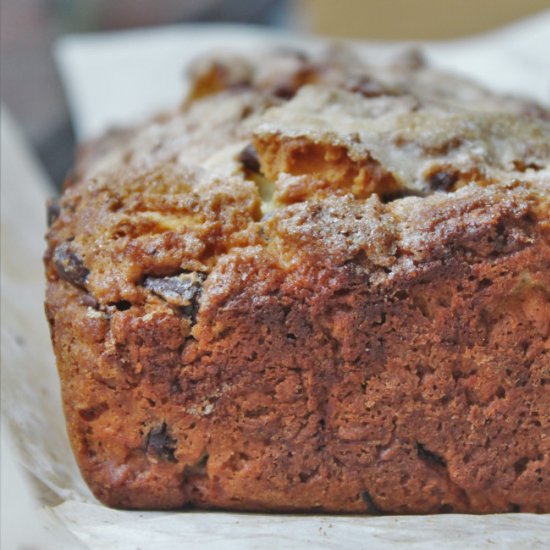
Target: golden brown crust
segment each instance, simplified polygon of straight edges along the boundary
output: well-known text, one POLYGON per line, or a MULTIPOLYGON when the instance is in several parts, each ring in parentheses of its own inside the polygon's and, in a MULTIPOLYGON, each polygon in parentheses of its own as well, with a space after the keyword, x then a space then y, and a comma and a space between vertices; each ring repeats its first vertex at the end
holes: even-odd
POLYGON ((261 68, 249 61, 224 72, 224 62, 196 69, 196 80, 183 111, 90 147, 77 169, 76 181, 67 187, 48 234, 46 308, 58 362, 70 438, 83 475, 98 498, 109 505, 130 508, 214 508, 248 510, 398 513, 550 511, 550 197, 548 123, 519 100, 497 99, 471 85, 448 87, 414 59, 376 72, 335 52, 315 62, 298 54, 276 53, 277 62, 261 68), (273 75, 280 73, 294 98, 284 104, 273 75), (460 94, 476 98, 478 108, 464 107, 460 94), (445 166, 445 175, 434 176, 432 159, 445 166), (395 142, 395 132, 411 134, 395 142), (392 129, 392 140, 378 143, 392 129), (427 184, 435 177, 438 190, 427 184))
POLYGON ((255 131, 255 143, 264 172, 277 183, 278 174, 282 172, 294 175, 305 175, 361 197, 366 193, 392 194, 399 190, 404 194, 426 195, 436 191, 453 191, 473 181, 481 185, 514 177, 531 179, 537 172, 550 170, 550 126, 537 118, 511 111, 483 108, 476 103, 456 104, 456 98, 434 98, 407 93, 398 96, 384 95, 368 98, 345 90, 316 86, 308 86, 301 89, 293 100, 284 105, 268 110, 255 131))

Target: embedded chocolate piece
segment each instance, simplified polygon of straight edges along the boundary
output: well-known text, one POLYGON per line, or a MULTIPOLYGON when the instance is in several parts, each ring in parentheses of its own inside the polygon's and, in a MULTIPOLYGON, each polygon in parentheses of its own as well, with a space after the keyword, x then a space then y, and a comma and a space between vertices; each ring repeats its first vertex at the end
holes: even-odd
POLYGON ((367 507, 368 513, 372 515, 381 515, 384 513, 381 509, 377 507, 372 497, 368 491, 363 491, 361 494, 362 500, 366 503, 367 507))
POLYGON ((207 276, 203 273, 197 272, 191 272, 187 273, 183 273, 177 276, 167 277, 147 277, 144 281, 143 286, 172 305, 181 308, 183 313, 194 321, 199 308, 199 300, 202 290, 202 285, 207 276))
POLYGON ((79 255, 72 250, 70 241, 66 241, 56 247, 53 257, 53 263, 60 278, 77 286, 84 286, 89 272, 79 255))
POLYGON ((432 190, 448 191, 452 188, 459 178, 457 173, 451 173, 444 171, 438 171, 431 175, 429 179, 429 185, 432 190))
POLYGON ((281 99, 289 100, 296 94, 297 88, 296 86, 290 83, 286 82, 282 82, 277 84, 268 90, 272 95, 281 99))
POLYGON ((416 444, 418 456, 423 460, 430 462, 437 465, 445 467, 446 463, 445 459, 439 455, 427 449, 422 444, 417 442, 416 444))
POLYGON ((240 154, 238 160, 242 163, 244 167, 252 172, 258 173, 260 170, 260 164, 257 152, 252 144, 248 144, 245 148, 240 154))
POLYGON ((159 457, 171 462, 177 462, 175 455, 177 441, 168 433, 167 423, 163 422, 162 425, 152 429, 149 433, 146 440, 146 451, 159 457))
POLYGON ((345 86, 348 90, 355 93, 359 93, 365 97, 368 98, 378 97, 384 95, 397 95, 397 90, 390 89, 378 81, 366 76, 360 76, 356 77, 353 77, 349 79, 345 86))
POLYGON ((107 411, 109 407, 106 403, 100 403, 100 404, 80 410, 79 413, 80 417, 89 422, 91 422, 98 419, 103 413, 107 411))

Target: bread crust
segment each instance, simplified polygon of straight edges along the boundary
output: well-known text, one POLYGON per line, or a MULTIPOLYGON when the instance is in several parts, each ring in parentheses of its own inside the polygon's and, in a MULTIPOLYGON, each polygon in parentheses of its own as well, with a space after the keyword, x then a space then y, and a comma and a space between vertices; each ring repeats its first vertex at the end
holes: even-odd
MULTIPOLYGON (((392 114, 400 103, 421 102, 424 116, 432 116, 434 86, 420 65, 388 69, 393 80, 366 67, 362 91, 357 91, 357 65, 332 54, 316 62, 288 51, 274 57, 294 56, 285 75, 288 99, 274 83, 271 73, 240 61, 234 72, 224 74, 219 64, 196 69, 195 84, 182 111, 87 148, 52 220, 45 259, 48 282, 46 308, 61 381, 68 431, 82 474, 96 496, 108 506, 135 509, 203 508, 277 512, 438 513, 550 512, 550 195, 548 126, 543 109, 532 116, 525 102, 504 99, 499 108, 531 141, 495 145, 483 162, 467 156, 472 142, 486 145, 501 139, 501 117, 467 114, 479 130, 441 151, 428 150, 426 133, 415 138, 426 158, 414 151, 415 167, 396 170, 397 156, 382 157, 369 144, 369 132, 356 137, 338 125, 325 134, 291 115, 306 95, 319 100, 318 118, 328 124, 327 93, 344 113, 350 104, 375 101, 378 91, 392 114), (430 187, 429 182, 409 175, 429 157, 457 176, 445 189, 430 187), (404 92, 399 79, 413 82, 404 92)), ((438 103, 434 124, 456 108, 438 103)), ((357 127, 380 128, 369 113, 357 127)))

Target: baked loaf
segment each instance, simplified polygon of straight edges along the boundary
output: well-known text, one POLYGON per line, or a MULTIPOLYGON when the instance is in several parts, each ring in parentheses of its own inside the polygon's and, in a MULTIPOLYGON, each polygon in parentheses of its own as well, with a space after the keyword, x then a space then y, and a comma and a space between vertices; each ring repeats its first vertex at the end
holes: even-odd
POLYGON ((471 83, 427 68, 418 54, 408 54, 383 67, 374 67, 341 49, 314 56, 282 49, 249 60, 231 55, 199 60, 192 69, 191 87, 182 108, 131 130, 117 131, 84 147, 59 203, 51 203, 46 268, 48 281, 46 307, 59 370, 70 439, 83 475, 99 500, 115 507, 151 509, 193 507, 261 511, 310 511, 370 513, 507 512, 550 512, 550 114, 546 109, 524 100, 496 96, 471 83))

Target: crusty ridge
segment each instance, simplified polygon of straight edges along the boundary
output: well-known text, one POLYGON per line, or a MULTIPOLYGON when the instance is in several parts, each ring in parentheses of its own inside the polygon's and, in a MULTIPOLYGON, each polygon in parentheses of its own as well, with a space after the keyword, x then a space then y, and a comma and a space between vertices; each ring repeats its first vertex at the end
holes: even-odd
POLYGON ((262 216, 293 203, 349 195, 361 201, 376 193, 385 203, 409 195, 424 197, 440 191, 451 192, 469 184, 538 184, 544 191, 550 168, 550 115, 541 107, 519 100, 498 97, 467 82, 428 69, 417 55, 406 56, 391 66, 376 69, 341 51, 331 51, 316 60, 299 52, 281 51, 253 62, 233 56, 198 61, 192 71, 194 82, 182 112, 163 116, 134 131, 115 134, 85 150, 75 175, 77 183, 64 194, 62 213, 50 232, 52 247, 71 239, 71 247, 88 265, 97 262, 103 269, 91 269, 87 284, 98 287, 91 292, 101 301, 133 300, 137 296, 131 287, 146 274, 178 270, 208 269, 229 247, 261 244, 262 216), (180 250, 166 266, 166 258, 151 257, 150 250, 180 250))

